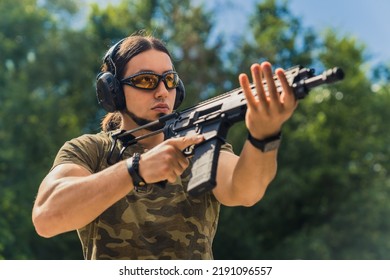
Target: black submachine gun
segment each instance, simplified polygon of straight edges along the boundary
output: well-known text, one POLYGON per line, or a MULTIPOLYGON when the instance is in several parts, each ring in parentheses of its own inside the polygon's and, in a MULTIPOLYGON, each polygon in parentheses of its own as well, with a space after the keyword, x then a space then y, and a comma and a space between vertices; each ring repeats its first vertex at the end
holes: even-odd
MULTIPOLYGON (((241 87, 202 102, 190 108, 164 116, 153 122, 135 129, 126 131, 125 130, 117 132, 112 136, 117 140, 126 140, 124 149, 130 145, 137 143, 141 139, 163 132, 166 139, 173 137, 180 137, 188 135, 201 134, 204 136, 205 140, 194 147, 187 148, 184 152, 189 155, 194 155, 192 159, 193 163, 190 179, 187 190, 190 195, 198 195, 210 190, 216 186, 216 174, 220 148, 225 142, 229 128, 235 123, 244 120, 247 107, 247 103, 241 87), (161 129, 146 134, 138 137, 131 136, 134 132, 154 125, 161 125, 161 129)), ((295 66, 286 70, 285 74, 288 81, 293 90, 296 99, 303 99, 309 92, 313 88, 321 85, 335 82, 344 79, 344 74, 342 69, 336 67, 325 71, 319 75, 314 74, 314 69, 300 66, 295 66)), ((282 91, 279 80, 274 76, 278 92, 282 91)), ((255 85, 251 84, 252 93, 256 94, 255 89, 255 85)), ((264 87, 267 91, 267 87, 264 80, 264 87)))

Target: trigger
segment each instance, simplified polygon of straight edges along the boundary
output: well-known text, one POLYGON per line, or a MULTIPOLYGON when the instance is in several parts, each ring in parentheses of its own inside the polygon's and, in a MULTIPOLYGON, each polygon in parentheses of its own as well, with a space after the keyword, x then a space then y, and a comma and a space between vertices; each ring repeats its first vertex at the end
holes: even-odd
POLYGON ((183 150, 183 154, 187 157, 192 156, 194 153, 194 149, 195 145, 190 145, 192 146, 189 146, 183 150))

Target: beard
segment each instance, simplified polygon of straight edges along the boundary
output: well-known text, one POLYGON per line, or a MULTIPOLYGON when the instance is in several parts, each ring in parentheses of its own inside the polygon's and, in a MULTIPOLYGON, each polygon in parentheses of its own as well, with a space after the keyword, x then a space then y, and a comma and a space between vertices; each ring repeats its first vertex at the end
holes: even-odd
MULTIPOLYGON (((137 116, 133 113, 131 112, 127 109, 124 110, 124 111, 139 127, 144 126, 153 122, 153 120, 149 120, 144 118, 141 118, 137 116)), ((165 124, 161 123, 157 123, 154 125, 152 125, 144 128, 147 130, 150 131, 156 131, 163 128, 165 124)), ((165 115, 164 113, 160 113, 158 116, 159 118, 165 115)))

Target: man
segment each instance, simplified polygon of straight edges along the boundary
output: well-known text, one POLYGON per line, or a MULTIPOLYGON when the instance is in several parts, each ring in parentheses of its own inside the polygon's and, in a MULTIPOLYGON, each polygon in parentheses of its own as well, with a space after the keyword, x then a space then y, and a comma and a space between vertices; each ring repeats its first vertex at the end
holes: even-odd
MULTIPOLYGON (((217 174, 217 184, 214 190, 193 198, 186 192, 191 162, 182 152, 185 148, 203 141, 202 135, 164 140, 162 133, 144 139, 124 150, 122 159, 111 165, 107 163, 113 141, 112 134, 115 129, 130 130, 155 120, 177 108, 184 96, 184 88, 173 67, 170 55, 162 42, 153 37, 136 35, 124 39, 111 48, 105 56, 101 74, 97 77, 97 93, 99 101, 109 113, 103 122, 103 131, 95 135, 84 135, 65 143, 59 152, 50 171, 41 183, 34 206, 32 216, 37 233, 45 238, 77 229, 86 259, 213 259, 212 243, 217 227, 220 205, 233 206, 252 206, 262 198, 277 169, 277 145, 272 145, 272 149, 262 149, 257 143, 272 143, 278 140, 283 123, 290 118, 297 105, 296 101, 282 69, 277 69, 276 74, 280 81, 283 91, 281 95, 277 92, 270 63, 255 64, 251 67, 252 81, 256 84, 257 98, 251 93, 248 76, 242 73, 239 77, 248 105, 245 121, 250 136, 246 142, 239 157, 233 154, 228 143, 221 149, 217 174), (267 92, 263 89, 262 78, 267 82, 267 92), (167 181, 164 187, 156 183, 167 181)), ((142 129, 133 136, 138 136, 148 132, 142 129)), ((116 152, 120 150, 126 143, 119 143, 116 152)))

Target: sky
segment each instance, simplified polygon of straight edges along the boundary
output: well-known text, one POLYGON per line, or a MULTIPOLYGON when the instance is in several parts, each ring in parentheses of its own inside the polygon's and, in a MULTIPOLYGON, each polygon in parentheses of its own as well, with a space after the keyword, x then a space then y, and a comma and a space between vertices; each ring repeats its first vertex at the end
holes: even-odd
POLYGON ((293 13, 298 16, 302 16, 303 22, 306 26, 311 26, 317 30, 321 30, 326 26, 335 28, 342 35, 350 35, 355 37, 367 46, 367 50, 373 61, 390 62, 390 22, 389 18, 390 8, 390 0, 328 0, 324 1, 318 0, 290 0, 290 7, 293 13))
MULTIPOLYGON (((388 19, 390 11, 390 0, 288 0, 288 5, 293 15, 298 17, 302 20, 303 26, 307 28, 311 27, 320 32, 330 27, 335 29, 340 36, 353 36, 360 42, 366 45, 366 53, 369 57, 372 63, 376 63, 383 62, 390 65, 390 20, 388 19)), ((218 7, 219 13, 215 15, 220 30, 227 32, 234 32, 241 33, 244 29, 247 23, 248 16, 256 3, 262 2, 260 0, 192 0, 198 2, 202 2, 213 7, 218 7)), ((117 0, 86 0, 88 1, 99 2, 103 4, 120 2, 117 0)))
MULTIPOLYGON (((288 0, 288 6, 293 15, 299 17, 302 23, 305 28, 313 28, 320 33, 329 27, 335 29, 340 36, 352 36, 359 42, 366 45, 366 53, 369 57, 372 63, 384 62, 390 64, 390 22, 389 18, 390 8, 390 0, 288 0)), ((246 23, 247 16, 253 8, 255 4, 261 2, 260 0, 215 0, 206 2, 212 5, 220 7, 222 13, 216 17, 221 24, 221 28, 227 32, 241 32, 246 23), (226 20, 227 18, 233 20, 226 20)))

